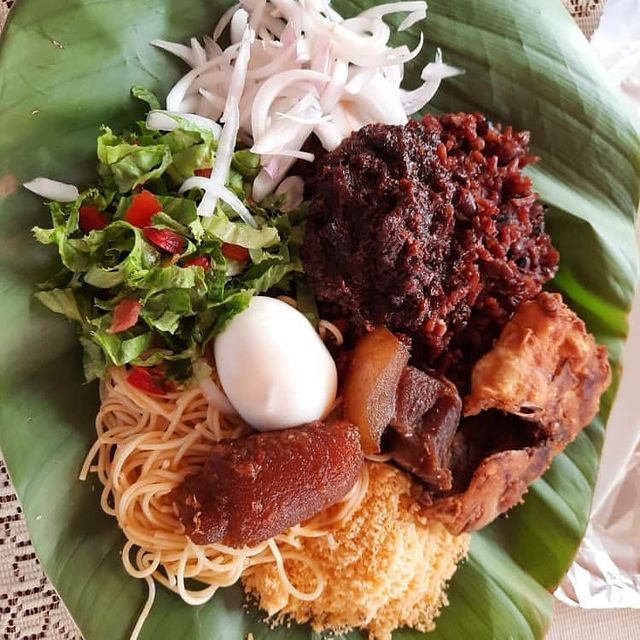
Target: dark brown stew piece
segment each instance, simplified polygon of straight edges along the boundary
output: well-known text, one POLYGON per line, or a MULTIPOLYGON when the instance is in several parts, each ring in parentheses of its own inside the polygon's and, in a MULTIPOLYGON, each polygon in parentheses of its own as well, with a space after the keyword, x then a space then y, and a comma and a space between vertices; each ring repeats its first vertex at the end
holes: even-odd
POLYGON ((450 448, 460 420, 462 402, 454 385, 447 381, 438 379, 413 367, 406 367, 403 372, 397 389, 395 414, 390 424, 391 429, 387 434, 386 443, 396 463, 413 474, 435 490, 446 491, 452 488, 452 477, 450 469, 450 448))
POLYGON ((335 421, 328 424, 316 422, 298 428, 254 434, 244 438, 221 442, 213 446, 203 473, 189 477, 173 492, 181 521, 191 539, 197 544, 223 543, 233 547, 255 544, 279 534, 296 524, 303 522, 342 499, 356 483, 363 461, 358 428, 345 421, 335 421))

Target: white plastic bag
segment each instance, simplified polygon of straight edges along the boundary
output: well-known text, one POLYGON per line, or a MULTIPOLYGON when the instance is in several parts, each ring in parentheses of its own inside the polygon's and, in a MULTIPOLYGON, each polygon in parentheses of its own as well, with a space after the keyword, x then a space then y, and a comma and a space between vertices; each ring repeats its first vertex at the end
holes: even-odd
MULTIPOLYGON (((624 370, 618 394, 609 420, 589 526, 574 563, 555 595, 563 602, 585 608, 640 608, 640 401, 640 292, 637 292, 630 318, 630 334, 623 353, 624 370)), ((640 0, 608 0, 599 26, 590 43, 636 112, 640 128, 640 0)))

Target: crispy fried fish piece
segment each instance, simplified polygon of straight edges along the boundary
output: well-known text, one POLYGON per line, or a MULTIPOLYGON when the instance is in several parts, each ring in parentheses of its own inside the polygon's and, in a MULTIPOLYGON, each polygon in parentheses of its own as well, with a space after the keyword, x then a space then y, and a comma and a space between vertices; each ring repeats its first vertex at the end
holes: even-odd
POLYGON ((549 446, 526 447, 520 450, 508 450, 492 454, 484 459, 474 473, 470 483, 464 492, 437 499, 429 506, 424 507, 422 512, 426 517, 440 522, 454 535, 479 530, 520 502, 531 483, 538 479, 550 465, 554 455, 549 446))
POLYGON ((564 303, 559 294, 541 293, 532 301, 524 303, 505 327, 493 350, 478 361, 472 373, 472 389, 464 403, 464 420, 454 442, 454 474, 467 479, 464 486, 456 486, 450 494, 426 500, 425 515, 440 521, 454 534, 479 529, 521 501, 530 484, 548 468, 554 456, 561 452, 596 415, 601 395, 610 383, 611 375, 606 348, 597 345, 583 323, 564 303))
POLYGON ((543 292, 530 302, 524 303, 504 329, 493 350, 478 361, 472 372, 472 388, 464 403, 464 416, 475 415, 484 410, 496 409, 541 423, 558 448, 563 449, 598 412, 600 396, 610 383, 611 376, 606 347, 597 345, 582 321, 564 303, 560 295, 543 292))

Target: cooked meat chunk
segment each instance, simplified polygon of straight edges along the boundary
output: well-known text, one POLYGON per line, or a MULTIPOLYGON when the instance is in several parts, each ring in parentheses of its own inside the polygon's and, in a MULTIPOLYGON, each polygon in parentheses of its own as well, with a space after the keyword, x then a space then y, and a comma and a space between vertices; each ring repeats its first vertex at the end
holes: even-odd
POLYGON ((204 470, 201 474, 188 477, 175 491, 174 496, 181 522, 190 538, 197 544, 223 543, 236 548, 257 543, 281 533, 296 524, 303 522, 344 497, 356 482, 364 460, 357 428, 345 421, 335 421, 328 424, 317 422, 298 428, 254 434, 241 439, 224 441, 213 446, 204 470))
POLYGON ((369 125, 347 138, 335 151, 319 156, 308 184, 312 197, 303 250, 304 268, 327 315, 346 316, 360 333, 384 323, 393 331, 411 335, 425 367, 437 366, 441 372, 466 368, 486 351, 521 302, 533 298, 555 273, 558 255, 544 231, 543 209, 521 169, 536 159, 528 155, 529 134, 493 125, 479 114, 451 114, 440 117, 426 116, 421 124, 411 119, 405 126, 369 125))
POLYGON ((378 328, 360 338, 353 352, 343 391, 343 416, 359 428, 362 446, 365 454, 374 454, 380 451, 381 436, 394 415, 399 381, 410 357, 410 353, 406 346, 400 341, 385 327, 378 328))
POLYGON ((377 327, 372 331, 360 337, 353 352, 343 390, 343 416, 359 428, 362 447, 366 454, 376 454, 381 450, 392 455, 394 461, 436 490, 449 490, 452 485, 451 473, 448 467, 450 446, 460 419, 462 402, 455 386, 448 381, 439 379, 407 364, 410 354, 406 346, 385 327, 377 327))
POLYGON ((534 301, 524 303, 504 329, 494 348, 477 363, 472 374, 472 391, 463 404, 465 416, 452 446, 452 470, 455 481, 453 490, 447 494, 424 493, 425 515, 440 521, 454 534, 479 529, 521 501, 529 485, 547 469, 555 455, 563 450, 593 418, 598 410, 600 397, 611 380, 606 348, 597 345, 583 323, 563 302, 558 294, 541 293, 534 301))
POLYGON ((537 422, 544 426, 546 434, 560 449, 573 440, 579 431, 590 422, 598 411, 600 396, 609 384, 611 376, 606 347, 597 345, 593 337, 587 333, 584 323, 564 303, 559 294, 542 293, 533 301, 523 304, 511 321, 507 324, 493 350, 478 361, 472 372, 472 388, 464 403, 464 415, 474 415, 484 410, 493 408, 537 422))
POLYGON ((434 489, 444 491, 452 489, 452 476, 449 468, 450 456, 450 448, 460 420, 462 402, 454 385, 447 381, 440 380, 413 367, 405 367, 397 389, 395 414, 386 437, 386 448, 391 454, 395 462, 434 489))

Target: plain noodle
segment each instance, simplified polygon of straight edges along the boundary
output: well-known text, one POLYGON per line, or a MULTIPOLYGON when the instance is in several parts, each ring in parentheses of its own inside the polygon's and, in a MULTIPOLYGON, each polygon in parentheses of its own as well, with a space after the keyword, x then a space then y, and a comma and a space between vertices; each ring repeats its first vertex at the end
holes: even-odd
POLYGON ((178 594, 189 604, 196 605, 209 601, 218 588, 233 584, 258 565, 270 564, 277 568, 279 579, 294 598, 311 601, 319 596, 324 586, 322 575, 314 560, 301 553, 300 539, 327 535, 358 508, 367 490, 368 476, 365 464, 358 481, 342 501, 310 520, 258 545, 237 549, 220 544, 197 546, 187 537, 178 517, 171 493, 187 476, 202 470, 212 444, 226 438, 237 438, 248 433, 250 429, 236 416, 225 416, 210 404, 198 386, 162 396, 151 396, 136 389, 127 382, 125 369, 115 368, 109 371, 101 385, 101 407, 96 419, 97 440, 86 457, 80 476, 84 481, 90 473, 95 473, 103 486, 101 504, 104 511, 116 518, 127 539, 122 552, 123 566, 132 577, 146 580, 149 585, 149 596, 131 637, 135 640, 152 605, 156 581, 178 594), (290 583, 284 568, 287 559, 305 563, 317 578, 315 589, 302 593, 290 583), (194 579, 201 587, 187 584, 194 579))

